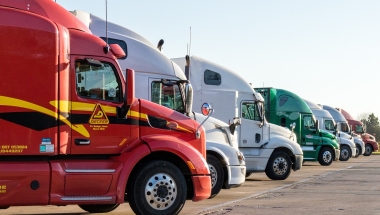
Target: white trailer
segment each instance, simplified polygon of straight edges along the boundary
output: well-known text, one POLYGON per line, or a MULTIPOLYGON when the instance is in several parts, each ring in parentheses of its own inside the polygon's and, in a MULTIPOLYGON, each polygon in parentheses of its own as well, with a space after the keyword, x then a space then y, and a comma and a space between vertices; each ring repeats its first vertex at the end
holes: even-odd
POLYGON ((267 122, 264 116, 263 109, 264 100, 261 94, 257 93, 249 83, 235 72, 231 70, 212 62, 193 55, 187 62, 185 58, 179 58, 171 59, 183 69, 185 69, 186 65, 191 63, 189 71, 190 76, 190 80, 193 86, 194 100, 194 106, 202 104, 207 100, 215 109, 214 117, 228 123, 236 117, 241 118, 241 125, 237 128, 239 148, 246 158, 247 175, 256 172, 265 172, 268 177, 275 180, 282 180, 288 177, 292 168, 294 171, 301 168, 303 160, 303 152, 296 140, 295 133, 287 129, 267 122))
POLYGON ((339 160, 342 161, 348 161, 350 157, 354 157, 356 154, 356 146, 352 138, 350 139, 345 133, 341 133, 341 132, 337 130, 337 126, 331 114, 327 111, 317 104, 305 99, 303 99, 312 111, 314 116, 319 122, 319 129, 324 130, 335 135, 338 142, 340 146, 340 153, 339 160))
POLYGON ((360 155, 365 153, 365 145, 360 136, 353 133, 347 121, 340 111, 330 106, 326 105, 321 105, 323 109, 329 112, 334 119, 334 120, 337 124, 337 128, 340 132, 343 137, 350 139, 354 138, 353 139, 357 149, 356 153, 354 157, 358 157, 360 155))
MULTIPOLYGON (((135 70, 135 76, 136 88, 135 93, 137 97, 149 100, 160 104, 182 113, 187 114, 192 117, 197 121, 201 123, 206 119, 202 114, 195 113, 191 114, 192 94, 191 96, 192 88, 184 73, 180 67, 168 58, 156 47, 142 36, 122 26, 109 22, 107 24, 108 34, 106 39, 106 24, 105 20, 83 11, 73 11, 72 13, 89 27, 92 33, 111 43, 115 43, 119 44, 127 54, 127 58, 117 60, 123 70, 130 68, 135 70)), ((217 195, 222 188, 228 189, 232 187, 237 187, 243 184, 245 180, 246 171, 245 160, 243 154, 239 150, 237 145, 235 128, 237 124, 229 125, 211 117, 202 125, 206 131, 206 141, 207 161, 209 165, 212 181, 212 189, 211 198, 217 195)), ((196 106, 195 112, 201 111, 201 106, 196 106)))

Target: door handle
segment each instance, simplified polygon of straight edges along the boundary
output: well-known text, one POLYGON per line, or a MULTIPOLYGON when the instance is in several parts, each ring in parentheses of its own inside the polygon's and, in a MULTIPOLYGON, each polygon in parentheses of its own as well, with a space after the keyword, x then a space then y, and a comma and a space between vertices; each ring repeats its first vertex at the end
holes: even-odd
POLYGON ((78 145, 89 145, 90 144, 90 140, 84 139, 75 139, 75 144, 78 145))

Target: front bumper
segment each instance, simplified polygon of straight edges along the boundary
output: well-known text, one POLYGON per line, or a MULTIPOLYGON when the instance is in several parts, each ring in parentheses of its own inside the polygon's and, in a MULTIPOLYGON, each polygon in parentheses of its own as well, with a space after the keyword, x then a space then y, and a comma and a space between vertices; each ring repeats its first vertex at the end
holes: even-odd
POLYGON ((209 175, 205 175, 203 176, 192 176, 192 179, 194 191, 194 195, 192 199, 192 201, 196 202, 199 201, 210 198, 212 186, 211 185, 211 178, 209 175))
POLYGON ((351 153, 352 151, 351 157, 355 157, 356 154, 356 150, 359 150, 355 147, 350 147, 351 149, 351 153))
POLYGON ((303 161, 303 155, 295 155, 295 161, 293 165, 293 170, 295 171, 301 169, 303 161))
POLYGON ((246 174, 246 166, 244 165, 240 166, 227 166, 229 173, 230 173, 228 181, 226 181, 225 188, 227 189, 240 186, 245 182, 246 174))
POLYGON ((337 161, 339 159, 340 155, 340 150, 339 149, 335 149, 335 156, 334 161, 337 161))

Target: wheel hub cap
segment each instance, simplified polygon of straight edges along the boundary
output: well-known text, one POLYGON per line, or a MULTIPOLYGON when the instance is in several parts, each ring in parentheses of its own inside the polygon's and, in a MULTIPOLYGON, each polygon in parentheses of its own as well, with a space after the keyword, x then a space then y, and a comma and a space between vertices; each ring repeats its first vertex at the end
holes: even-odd
POLYGON ((347 149, 343 149, 341 152, 342 158, 346 159, 349 155, 349 153, 347 149))
POLYGON ((149 179, 145 187, 145 197, 150 206, 156 210, 164 210, 171 206, 175 200, 177 195, 177 190, 176 185, 174 181, 169 175, 165 174, 156 174, 149 179))
POLYGON ((285 174, 288 169, 288 164, 286 160, 284 158, 280 157, 276 159, 275 160, 273 164, 273 168, 274 172, 278 175, 282 175, 285 174))
POLYGON ((331 153, 327 151, 326 150, 323 154, 323 158, 324 162, 329 163, 332 158, 331 153))
POLYGON ((208 163, 210 173, 211 175, 211 180, 212 188, 214 187, 217 181, 217 172, 214 166, 209 164, 208 163))

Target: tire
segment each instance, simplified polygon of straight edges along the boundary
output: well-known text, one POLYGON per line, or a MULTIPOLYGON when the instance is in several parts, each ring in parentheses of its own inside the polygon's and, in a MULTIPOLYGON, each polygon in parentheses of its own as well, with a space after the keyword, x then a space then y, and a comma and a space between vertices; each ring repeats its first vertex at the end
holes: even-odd
POLYGON ((153 160, 155 161, 150 161, 139 167, 141 167, 132 177, 128 183, 127 194, 128 201, 132 210, 133 210, 135 214, 142 215, 165 215, 178 214, 184 206, 187 195, 187 186, 183 174, 176 166, 169 162, 160 160, 153 160))
POLYGON ((349 147, 345 145, 341 145, 340 150, 340 155, 339 160, 342 161, 348 161, 351 156, 352 153, 349 147))
POLYGON ((363 155, 366 156, 370 156, 371 155, 373 150, 371 145, 370 144, 366 144, 365 147, 365 151, 363 155))
POLYGON ((245 175, 246 178, 250 176, 251 174, 252 176, 252 172, 250 172, 246 173, 246 177, 245 175))
POLYGON ((209 199, 213 198, 219 193, 222 188, 224 180, 224 173, 222 165, 218 159, 212 155, 207 155, 207 161, 209 168, 211 176, 211 182, 212 188, 211 195, 209 198, 209 199))
POLYGON ((89 204, 87 205, 78 205, 80 208, 90 213, 105 213, 110 212, 116 209, 119 205, 120 204, 89 204))
POLYGON ((268 177, 269 178, 273 180, 284 180, 290 175, 292 163, 289 157, 285 152, 279 151, 273 153, 268 161, 265 171, 265 172, 268 177))
POLYGON ((319 155, 318 156, 318 162, 323 166, 327 166, 331 165, 331 164, 333 160, 333 153, 331 149, 327 147, 323 147, 320 151, 319 155))
POLYGON ((361 148, 359 144, 356 144, 356 150, 357 148, 356 153, 354 157, 354 158, 358 158, 361 154, 362 153, 361 148))

